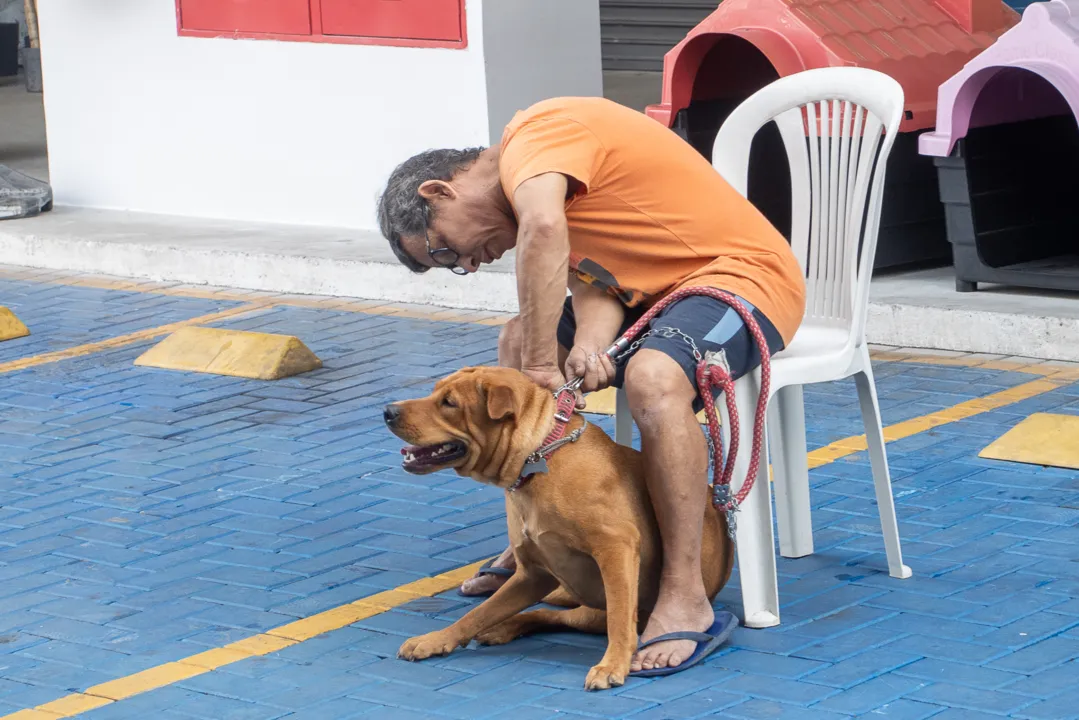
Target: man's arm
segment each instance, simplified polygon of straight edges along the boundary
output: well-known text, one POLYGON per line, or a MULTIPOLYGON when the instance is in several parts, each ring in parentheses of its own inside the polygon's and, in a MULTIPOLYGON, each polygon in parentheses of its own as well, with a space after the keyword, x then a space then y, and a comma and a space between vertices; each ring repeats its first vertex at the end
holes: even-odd
POLYGON ((557 363, 557 329, 566 295, 569 257, 569 238, 564 206, 568 187, 568 179, 560 173, 546 173, 524 181, 514 193, 514 205, 518 218, 518 233, 516 249, 516 266, 522 337, 522 370, 538 383, 553 390, 565 381, 557 363))
POLYGON ((621 302, 602 289, 587 284, 571 275, 569 284, 577 327, 574 342, 566 363, 566 374, 584 378, 582 389, 585 393, 606 388, 614 380, 615 370, 613 363, 603 353, 615 340, 624 320, 625 312, 621 302))

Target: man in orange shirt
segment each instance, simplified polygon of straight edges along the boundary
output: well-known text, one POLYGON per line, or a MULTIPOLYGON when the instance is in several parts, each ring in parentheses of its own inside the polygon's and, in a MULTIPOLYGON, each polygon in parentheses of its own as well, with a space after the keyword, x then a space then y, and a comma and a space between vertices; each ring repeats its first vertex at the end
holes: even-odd
MULTIPOLYGON (((378 207, 380 227, 400 261, 417 273, 440 267, 467 275, 516 247, 519 314, 504 327, 498 342, 499 363, 520 369, 536 382, 554 391, 569 377, 583 377, 586 392, 612 385, 624 387, 642 439, 649 488, 665 549, 660 595, 641 642, 674 632, 708 630, 715 618, 699 575, 704 494, 699 490, 707 481, 707 444, 694 414, 700 409, 692 346, 678 333, 685 333, 702 352, 724 350, 736 378, 760 365, 760 355, 741 318, 725 304, 707 297, 688 297, 668 307, 651 324, 652 333, 627 362, 615 367, 602 353, 648 307, 676 288, 692 285, 713 286, 735 294, 751 309, 774 353, 790 342, 804 314, 804 275, 786 240, 687 143, 663 126, 637 112, 600 98, 555 98, 518 113, 505 130, 500 147, 427 151, 394 169, 378 207)), ((654 643, 636 653, 631 670, 676 668, 695 652, 694 640, 672 640, 654 643)), ((462 586, 462 594, 492 593, 515 568, 509 549, 488 569, 462 586)))

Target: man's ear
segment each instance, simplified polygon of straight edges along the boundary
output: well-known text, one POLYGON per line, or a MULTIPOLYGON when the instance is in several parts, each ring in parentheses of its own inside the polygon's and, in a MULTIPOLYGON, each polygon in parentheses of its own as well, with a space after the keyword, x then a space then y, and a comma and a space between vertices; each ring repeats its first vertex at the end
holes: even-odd
POLYGON ((456 198, 457 192, 451 184, 442 180, 429 180, 422 183, 417 190, 418 194, 427 201, 448 199, 451 200, 456 198))
POLYGON ((487 411, 490 418, 496 421, 500 421, 516 414, 517 410, 517 396, 509 385, 494 385, 487 387, 487 411))

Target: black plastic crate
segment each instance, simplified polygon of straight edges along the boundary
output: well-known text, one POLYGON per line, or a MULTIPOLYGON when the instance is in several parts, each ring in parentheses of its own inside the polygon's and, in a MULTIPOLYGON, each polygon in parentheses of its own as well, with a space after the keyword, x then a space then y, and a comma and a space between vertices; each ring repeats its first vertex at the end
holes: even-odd
POLYGON ((976 291, 979 281, 1031 288, 1079 291, 1079 207, 1075 206, 1074 183, 1068 176, 1079 166, 1079 126, 1071 114, 972 129, 957 144, 950 157, 934 158, 939 177, 940 200, 945 208, 948 238, 952 245, 957 291, 976 291))
POLYGON ((17 75, 19 64, 19 25, 15 23, 0 23, 0 77, 7 77, 17 75))

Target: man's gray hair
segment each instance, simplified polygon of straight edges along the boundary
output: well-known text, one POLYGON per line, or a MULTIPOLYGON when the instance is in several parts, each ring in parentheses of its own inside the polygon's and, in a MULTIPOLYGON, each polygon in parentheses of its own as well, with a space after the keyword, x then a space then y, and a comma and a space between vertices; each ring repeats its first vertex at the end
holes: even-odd
POLYGON ((430 210, 425 199, 418 194, 419 186, 430 180, 450 181, 456 173, 472 165, 485 148, 475 147, 461 150, 449 149, 438 149, 425 151, 410 158, 396 167, 390 176, 385 190, 378 201, 377 212, 380 229, 400 262, 414 272, 421 273, 429 269, 407 253, 402 246, 402 236, 422 235, 427 228, 430 210))

